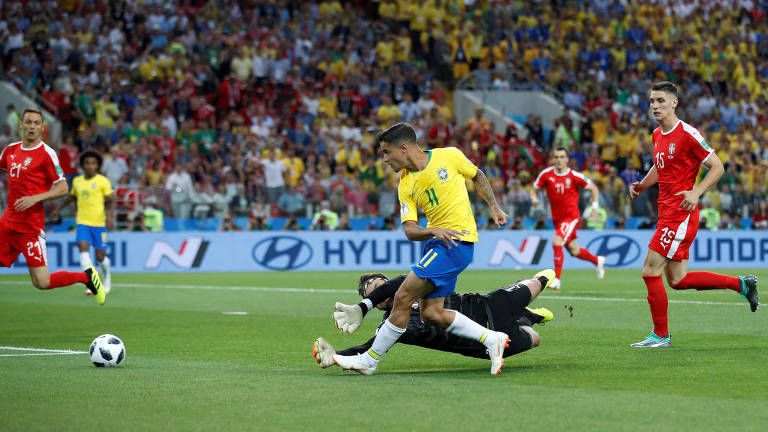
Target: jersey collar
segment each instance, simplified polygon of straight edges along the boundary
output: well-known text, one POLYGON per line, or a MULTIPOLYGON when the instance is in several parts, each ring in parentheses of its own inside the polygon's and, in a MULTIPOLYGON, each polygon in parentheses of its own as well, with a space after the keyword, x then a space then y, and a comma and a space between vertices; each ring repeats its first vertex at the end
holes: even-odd
POLYGON ((570 173, 571 169, 569 167, 565 172, 561 173, 558 173, 554 167, 552 172, 557 176, 564 176, 570 173))
POLYGON ((39 144, 31 148, 26 148, 23 146, 23 142, 24 141, 20 142, 19 148, 24 151, 31 151, 36 149, 40 147, 45 143, 41 140, 39 144))
POLYGON ((669 131, 665 132, 664 131, 662 126, 661 130, 661 134, 663 135, 666 135, 670 133, 676 129, 679 125, 681 122, 681 120, 679 118, 678 120, 673 127, 669 131))

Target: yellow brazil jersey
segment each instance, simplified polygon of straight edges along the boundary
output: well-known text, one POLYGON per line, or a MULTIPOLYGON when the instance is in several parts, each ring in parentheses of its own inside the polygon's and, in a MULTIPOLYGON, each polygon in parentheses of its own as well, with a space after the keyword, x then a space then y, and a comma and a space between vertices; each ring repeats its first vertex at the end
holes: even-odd
POLYGON ((102 175, 97 174, 93 177, 87 180, 84 175, 77 176, 73 181, 71 194, 75 196, 77 200, 77 208, 76 223, 89 226, 97 227, 101 227, 105 226, 105 197, 112 194, 113 190, 109 180, 102 175))
POLYGON ((462 152, 455 147, 432 149, 429 153, 429 158, 426 166, 422 171, 413 172, 402 170, 398 188, 401 222, 418 220, 417 207, 423 211, 427 218, 429 227, 449 228, 464 233, 461 241, 478 242, 477 227, 470 204, 465 181, 475 177, 478 168, 464 156, 462 152))

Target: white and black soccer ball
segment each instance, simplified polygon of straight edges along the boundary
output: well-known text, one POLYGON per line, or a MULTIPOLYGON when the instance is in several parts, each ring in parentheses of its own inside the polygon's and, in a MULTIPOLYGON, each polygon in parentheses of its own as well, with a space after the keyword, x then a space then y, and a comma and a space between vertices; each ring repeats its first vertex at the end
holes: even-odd
POLYGON ((99 335, 91 344, 89 351, 91 360, 96 367, 116 367, 121 365, 125 358, 126 352, 124 344, 120 338, 110 334, 99 335))

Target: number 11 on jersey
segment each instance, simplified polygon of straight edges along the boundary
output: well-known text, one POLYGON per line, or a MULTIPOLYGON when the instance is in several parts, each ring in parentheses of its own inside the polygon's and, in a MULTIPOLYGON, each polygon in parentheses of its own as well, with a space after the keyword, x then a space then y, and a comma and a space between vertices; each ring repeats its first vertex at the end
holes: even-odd
POLYGON ((429 200, 429 201, 432 206, 436 206, 439 205, 439 202, 435 192, 433 188, 430 188, 425 191, 429 200))

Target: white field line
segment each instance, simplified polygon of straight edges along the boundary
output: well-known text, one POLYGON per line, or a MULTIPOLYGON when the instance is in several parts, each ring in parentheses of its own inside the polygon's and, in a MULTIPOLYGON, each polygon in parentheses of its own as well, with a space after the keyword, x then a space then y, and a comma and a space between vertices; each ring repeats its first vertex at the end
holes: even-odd
POLYGON ((25 353, 0 354, 0 357, 13 357, 36 356, 64 355, 81 354, 89 354, 85 351, 60 350, 54 349, 45 349, 21 347, 5 346, 0 346, 0 351, 16 351, 27 352, 25 353))
MULTIPOLYGON (((280 292, 311 293, 340 294, 349 294, 354 292, 352 288, 344 290, 330 289, 297 288, 289 287, 284 288, 272 287, 246 286, 227 286, 205 285, 163 285, 128 283, 113 283, 112 285, 116 287, 160 289, 186 289, 228 291, 280 292)), ((592 297, 550 295, 539 295, 540 299, 555 300, 559 299, 564 300, 601 301, 616 302, 647 302, 645 298, 592 297)), ((715 305, 720 305, 743 306, 744 302, 724 302, 681 300, 669 300, 669 303, 684 304, 715 305)), ((9 285, 18 285, 24 282, 0 281, 0 284, 9 285)))

